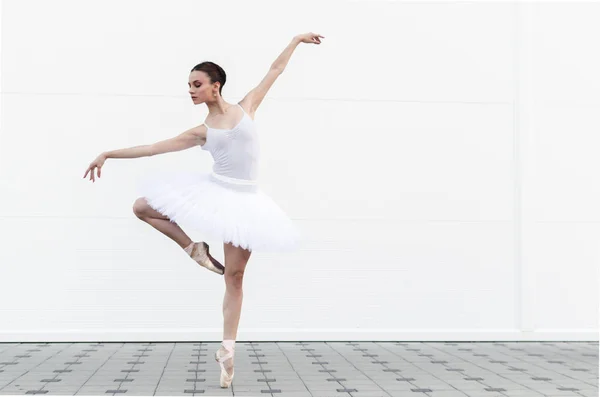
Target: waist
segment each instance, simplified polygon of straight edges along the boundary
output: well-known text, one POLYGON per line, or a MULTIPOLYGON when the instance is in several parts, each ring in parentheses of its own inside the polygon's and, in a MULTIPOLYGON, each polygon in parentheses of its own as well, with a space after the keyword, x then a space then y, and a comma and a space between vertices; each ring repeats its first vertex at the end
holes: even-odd
POLYGON ((245 179, 235 178, 219 174, 212 171, 210 175, 214 178, 220 181, 236 185, 245 186, 257 186, 258 182, 257 180, 245 179))

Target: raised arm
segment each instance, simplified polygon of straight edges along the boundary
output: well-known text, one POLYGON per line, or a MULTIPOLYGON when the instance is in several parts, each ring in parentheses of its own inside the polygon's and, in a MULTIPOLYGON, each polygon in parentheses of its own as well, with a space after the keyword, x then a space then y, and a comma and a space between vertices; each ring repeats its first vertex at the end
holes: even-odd
POLYGON ((272 64, 266 75, 258 85, 249 92, 239 103, 249 109, 251 113, 254 113, 275 81, 284 70, 298 44, 303 43, 321 44, 320 38, 324 38, 325 37, 311 32, 295 36, 290 43, 272 64))

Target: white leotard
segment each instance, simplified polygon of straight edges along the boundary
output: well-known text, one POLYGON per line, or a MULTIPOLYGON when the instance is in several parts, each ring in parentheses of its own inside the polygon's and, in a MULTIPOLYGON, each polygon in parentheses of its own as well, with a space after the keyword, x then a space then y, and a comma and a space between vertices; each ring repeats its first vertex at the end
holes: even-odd
POLYGON ((243 113, 242 120, 231 130, 211 128, 205 123, 203 124, 207 127, 206 142, 201 148, 210 152, 214 160, 213 173, 222 180, 227 180, 238 183, 248 182, 253 184, 257 179, 259 148, 258 136, 255 123, 238 103, 243 113))

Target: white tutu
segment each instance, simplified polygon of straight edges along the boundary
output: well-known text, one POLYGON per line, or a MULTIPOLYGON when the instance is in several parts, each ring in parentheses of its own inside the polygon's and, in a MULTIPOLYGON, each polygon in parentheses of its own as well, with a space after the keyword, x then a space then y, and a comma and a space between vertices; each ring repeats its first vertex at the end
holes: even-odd
POLYGON ((183 227, 188 226, 203 233, 206 239, 214 238, 249 250, 274 251, 288 251, 296 248, 299 237, 299 233, 293 223, 281 208, 255 184, 246 184, 230 181, 213 173, 186 171, 175 171, 144 180, 138 186, 138 190, 151 207, 183 227))

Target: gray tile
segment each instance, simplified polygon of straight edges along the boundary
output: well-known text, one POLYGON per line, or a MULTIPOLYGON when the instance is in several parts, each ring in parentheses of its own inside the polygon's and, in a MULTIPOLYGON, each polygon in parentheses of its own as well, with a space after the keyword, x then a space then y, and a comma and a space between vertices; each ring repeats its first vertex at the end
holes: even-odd
POLYGON ((9 363, 0 366, 0 394, 24 394, 29 391, 46 391, 69 395, 95 394, 138 395, 188 395, 192 394, 225 396, 266 395, 328 397, 340 395, 354 397, 425 395, 432 397, 485 396, 521 397, 573 395, 598 395, 598 344, 590 343, 531 342, 523 343, 345 342, 318 342, 236 343, 236 375, 232 389, 221 389, 218 382, 219 366, 208 358, 219 344, 215 343, 138 343, 92 344, 88 343, 62 344, 0 344, 0 362, 9 363))

